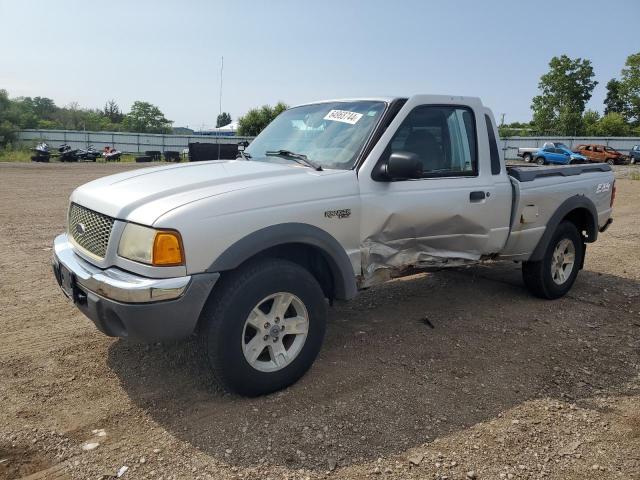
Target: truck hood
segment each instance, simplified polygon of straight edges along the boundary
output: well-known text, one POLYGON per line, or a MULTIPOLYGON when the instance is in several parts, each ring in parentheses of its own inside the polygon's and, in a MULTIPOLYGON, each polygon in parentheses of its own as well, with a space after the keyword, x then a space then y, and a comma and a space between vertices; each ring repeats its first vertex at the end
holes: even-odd
POLYGON ((72 193, 70 201, 111 217, 147 225, 152 225, 161 216, 174 209, 189 203, 235 191, 280 182, 295 183, 296 176, 306 178, 310 175, 324 176, 340 172, 336 170, 318 171, 294 164, 281 164, 255 161, 232 160, 203 162, 140 169, 104 177, 80 186, 72 193))

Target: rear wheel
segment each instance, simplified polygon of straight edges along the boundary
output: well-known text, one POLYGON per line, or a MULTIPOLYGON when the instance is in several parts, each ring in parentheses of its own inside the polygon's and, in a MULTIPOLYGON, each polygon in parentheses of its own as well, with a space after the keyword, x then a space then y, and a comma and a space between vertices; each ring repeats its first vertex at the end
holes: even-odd
POLYGON ((532 160, 532 155, 529 153, 525 153, 523 156, 523 160, 526 162, 531 162, 532 160))
POLYGON ((613 165, 615 164, 615 160, 613 158, 609 158, 606 163, 610 164, 608 165, 613 165))
POLYGON ((574 283, 583 260, 584 252, 584 244, 576 226, 571 222, 563 221, 557 228, 548 245, 541 261, 529 262, 522 262, 523 281, 532 294, 541 298, 552 299, 564 296, 571 288, 574 283))
POLYGON ((210 365, 217 379, 226 389, 248 396, 263 395, 286 387, 297 381, 311 366, 321 347, 325 332, 327 311, 324 293, 315 278, 305 269, 290 261, 278 259, 265 259, 249 263, 225 277, 203 311, 204 330, 202 336, 210 365))

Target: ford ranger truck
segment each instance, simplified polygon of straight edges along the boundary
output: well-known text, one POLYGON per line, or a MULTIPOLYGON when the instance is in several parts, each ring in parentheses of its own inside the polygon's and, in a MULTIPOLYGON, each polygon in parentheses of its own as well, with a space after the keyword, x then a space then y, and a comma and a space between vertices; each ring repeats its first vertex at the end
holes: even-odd
POLYGON ((249 396, 269 393, 292 384, 309 369, 321 347, 326 327, 328 305, 335 301, 352 299, 361 289, 419 271, 501 260, 521 262, 524 284, 536 296, 551 300, 563 296, 572 286, 584 262, 586 246, 610 225, 615 189, 614 176, 608 164, 545 167, 505 167, 493 114, 475 97, 418 95, 407 98, 370 98, 324 101, 297 106, 282 113, 234 160, 189 163, 134 170, 95 180, 77 188, 70 197, 67 231, 54 240, 53 271, 63 291, 88 318, 106 335, 145 341, 173 340, 198 335, 214 374, 225 388, 249 396))

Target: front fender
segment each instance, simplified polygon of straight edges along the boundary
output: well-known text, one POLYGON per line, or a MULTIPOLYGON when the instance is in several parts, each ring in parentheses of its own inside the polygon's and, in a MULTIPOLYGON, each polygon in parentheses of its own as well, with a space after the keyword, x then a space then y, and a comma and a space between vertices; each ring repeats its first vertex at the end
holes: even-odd
POLYGON ((350 299, 356 296, 357 290, 355 277, 350 260, 344 248, 334 237, 322 229, 308 224, 298 223, 284 223, 267 227, 256 231, 244 237, 225 250, 212 264, 206 271, 211 272, 220 272, 234 269, 250 258, 270 248, 280 245, 295 243, 309 245, 320 249, 332 272, 335 284, 336 297, 340 299, 350 299))

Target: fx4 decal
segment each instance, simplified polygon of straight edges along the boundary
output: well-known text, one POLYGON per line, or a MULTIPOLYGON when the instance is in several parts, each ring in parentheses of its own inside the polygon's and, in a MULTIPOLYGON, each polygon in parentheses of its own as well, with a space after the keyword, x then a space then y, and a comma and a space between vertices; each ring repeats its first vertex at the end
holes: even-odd
POLYGON ((602 193, 610 191, 611 184, 609 183, 601 183, 597 185, 596 189, 596 193, 602 193))

